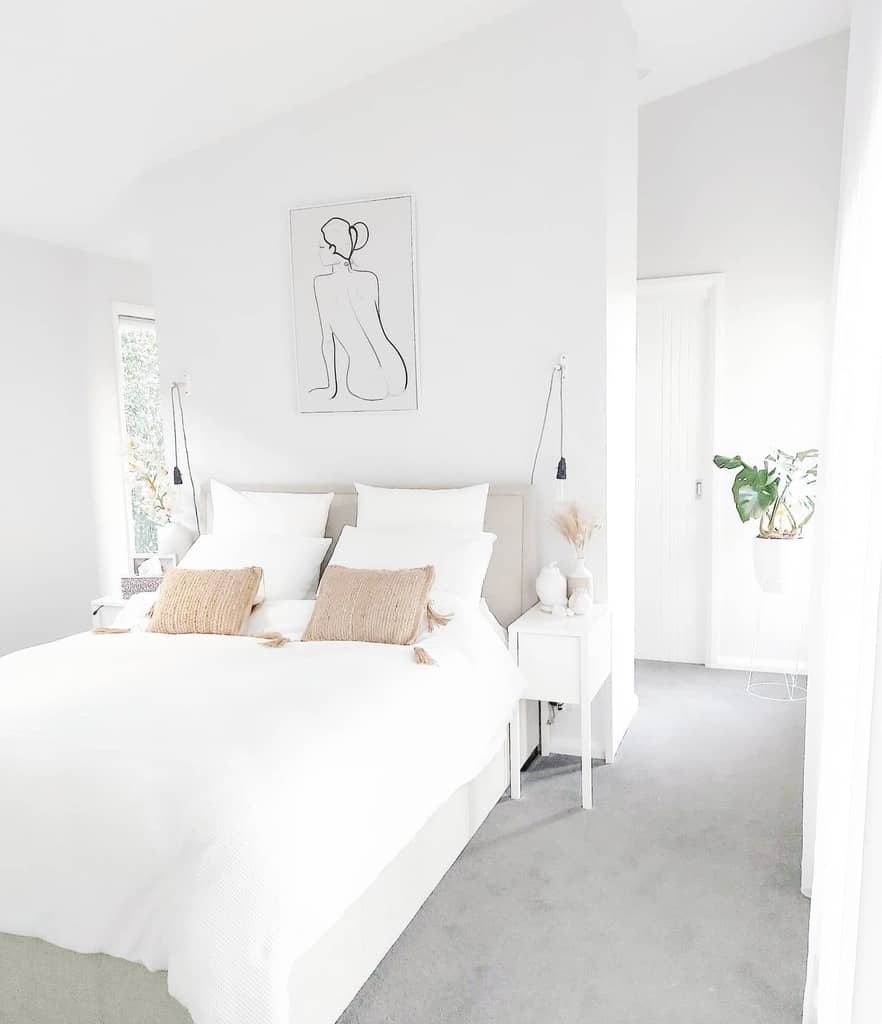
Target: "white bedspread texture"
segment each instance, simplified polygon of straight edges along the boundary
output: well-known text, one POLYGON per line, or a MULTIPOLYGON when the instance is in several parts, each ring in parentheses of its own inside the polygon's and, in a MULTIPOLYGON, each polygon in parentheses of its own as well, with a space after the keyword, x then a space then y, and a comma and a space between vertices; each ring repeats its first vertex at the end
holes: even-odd
MULTIPOLYGON (((291 965, 335 922, 451 794, 486 766, 520 691, 520 675, 480 611, 462 604, 450 624, 423 643, 439 663, 435 668, 416 664, 409 648, 362 644, 299 644, 264 649, 251 637, 85 634, 0 658, 0 931, 37 937, 82 953, 103 952, 168 971, 169 990, 190 1012, 196 1024, 289 1024, 288 982, 291 965)), ((303 602, 302 625, 312 602, 303 602)))

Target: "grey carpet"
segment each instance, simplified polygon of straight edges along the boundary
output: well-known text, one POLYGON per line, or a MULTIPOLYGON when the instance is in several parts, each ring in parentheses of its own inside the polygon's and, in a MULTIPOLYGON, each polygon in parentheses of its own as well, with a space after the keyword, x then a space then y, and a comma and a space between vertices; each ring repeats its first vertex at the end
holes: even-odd
POLYGON ((773 704, 746 696, 742 674, 644 662, 637 667, 640 710, 613 765, 595 770, 595 811, 578 810, 578 760, 561 757, 544 758, 523 775, 523 801, 502 800, 340 1020, 342 1024, 584 1024, 797 1024, 801 1017, 809 903, 799 893, 801 794, 804 704, 773 704))

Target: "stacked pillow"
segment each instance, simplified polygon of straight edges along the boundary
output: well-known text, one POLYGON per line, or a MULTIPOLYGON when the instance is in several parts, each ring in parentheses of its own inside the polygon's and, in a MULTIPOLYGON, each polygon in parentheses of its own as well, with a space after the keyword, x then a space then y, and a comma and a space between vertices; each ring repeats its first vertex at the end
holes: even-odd
POLYGON ((257 596, 257 603, 263 600, 314 598, 322 562, 331 543, 330 539, 293 536, 289 537, 260 534, 224 535, 220 534, 205 534, 197 540, 182 560, 179 567, 185 569, 239 569, 255 565, 263 569, 263 580, 257 596))
POLYGON ((432 527, 383 530, 346 526, 331 557, 330 564, 355 569, 379 569, 396 570, 433 565, 436 573, 432 591, 453 594, 479 602, 496 535, 488 533, 447 530, 432 527))
POLYGON ((256 565, 263 569, 263 581, 256 600, 309 599, 315 597, 321 564, 331 543, 324 535, 333 493, 240 492, 213 480, 210 485, 212 504, 212 532, 201 536, 181 561, 180 567, 188 569, 239 569, 256 565))
POLYGON ((210 486, 212 513, 212 533, 216 535, 254 535, 324 537, 328 516, 334 493, 241 492, 212 479, 210 486))
MULTIPOLYGON (((420 570, 429 580, 430 596, 449 595, 478 604, 496 536, 483 530, 488 485, 439 490, 378 488, 356 483, 358 498, 357 527, 344 527, 330 564, 352 570, 420 570)), ((252 566, 262 570, 261 582, 252 599, 255 607, 265 601, 291 603, 316 597, 321 566, 332 540, 324 537, 333 494, 240 492, 212 480, 212 532, 201 536, 181 561, 180 570, 245 570, 252 566)), ((193 594, 195 574, 181 578, 193 594)), ((224 577, 226 602, 234 577, 224 577)), ((211 631, 225 632, 229 627, 225 622, 222 627, 213 624, 211 631)), ((395 589, 384 576, 384 592, 395 589)), ((342 577, 344 590, 355 576, 342 577)), ((207 585, 211 574, 195 582, 207 585)))
POLYGON ((438 489, 416 489, 384 488, 355 483, 358 500, 357 523, 359 528, 391 529, 398 528, 407 529, 437 527, 442 529, 478 533, 483 531, 489 483, 460 488, 438 489))
POLYGON ((483 530, 488 484, 452 489, 398 489, 373 487, 357 483, 358 502, 357 527, 345 527, 331 558, 331 564, 356 569, 378 569, 397 570, 431 565, 436 570, 432 593, 448 593, 479 602, 496 536, 483 530))
POLYGON ((153 605, 148 629, 152 632, 171 634, 205 634, 240 635, 251 615, 257 596, 262 574, 260 568, 251 566, 246 568, 198 570, 175 568, 165 574, 156 601, 153 605))
POLYGON ((359 570, 331 564, 325 572, 312 616, 302 637, 303 641, 355 641, 409 646, 415 644, 420 635, 440 621, 446 624, 446 617, 439 617, 428 601, 434 579, 434 570, 431 566, 396 570, 359 570))

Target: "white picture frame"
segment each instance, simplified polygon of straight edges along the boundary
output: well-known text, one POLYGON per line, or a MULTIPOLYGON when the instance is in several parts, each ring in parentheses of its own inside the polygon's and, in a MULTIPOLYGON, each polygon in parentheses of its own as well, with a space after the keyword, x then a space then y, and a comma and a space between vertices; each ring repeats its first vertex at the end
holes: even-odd
POLYGON ((297 406, 300 413, 412 412, 419 408, 419 367, 415 251, 415 212, 413 195, 399 195, 289 209, 294 346, 297 371, 297 406))
POLYGON ((136 576, 140 575, 139 571, 142 565, 147 562, 153 560, 158 560, 163 574, 177 566, 177 556, 173 554, 141 553, 135 553, 131 559, 131 565, 132 575, 136 576))

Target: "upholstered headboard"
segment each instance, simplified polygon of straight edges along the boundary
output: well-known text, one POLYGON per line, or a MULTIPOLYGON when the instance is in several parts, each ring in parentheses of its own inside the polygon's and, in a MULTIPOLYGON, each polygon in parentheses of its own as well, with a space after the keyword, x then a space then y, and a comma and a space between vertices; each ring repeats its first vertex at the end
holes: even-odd
MULTIPOLYGON (((485 517, 485 529, 497 535, 493 554, 484 587, 484 595, 491 610, 500 623, 506 626, 536 601, 534 587, 536 572, 534 550, 535 531, 532 512, 532 488, 522 485, 491 485, 485 517)), ((300 491, 311 492, 334 491, 335 495, 329 514, 327 535, 333 538, 332 552, 344 525, 356 525, 357 497, 352 485, 319 487, 314 485, 299 487, 289 484, 276 486, 230 483, 238 489, 256 491, 300 491)), ((202 494, 203 519, 211 530, 210 500, 206 486, 202 494)))

